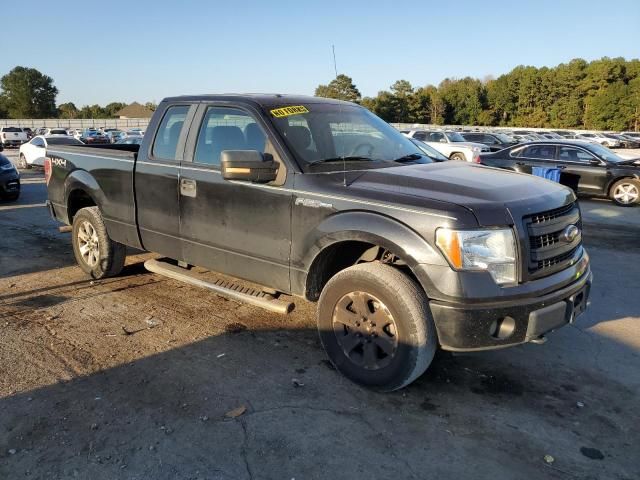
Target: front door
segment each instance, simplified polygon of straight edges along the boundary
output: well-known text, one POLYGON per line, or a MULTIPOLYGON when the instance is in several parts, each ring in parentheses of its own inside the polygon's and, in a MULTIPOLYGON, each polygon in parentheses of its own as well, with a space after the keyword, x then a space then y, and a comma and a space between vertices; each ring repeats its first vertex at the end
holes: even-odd
POLYGON ((558 149, 557 165, 562 171, 563 182, 574 189, 578 193, 594 195, 605 193, 605 188, 608 182, 608 175, 606 165, 591 153, 581 148, 568 146, 561 146, 558 149))
POLYGON ((287 186, 286 168, 265 133, 266 126, 250 111, 241 107, 225 105, 202 105, 194 123, 187 145, 187 155, 181 166, 180 181, 180 233, 183 243, 183 253, 185 262, 288 292, 290 288, 289 265, 291 234, 291 207, 292 195, 287 186), (220 156, 224 150, 256 150, 280 160, 281 168, 279 178, 271 184, 265 185, 223 180, 220 170, 220 156))

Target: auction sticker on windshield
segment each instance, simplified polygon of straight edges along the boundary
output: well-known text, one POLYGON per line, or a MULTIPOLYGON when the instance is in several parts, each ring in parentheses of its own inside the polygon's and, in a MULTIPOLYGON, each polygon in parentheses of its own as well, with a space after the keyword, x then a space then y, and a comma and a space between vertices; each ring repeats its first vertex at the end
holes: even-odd
POLYGON ((278 118, 293 115, 307 113, 310 111, 306 107, 302 106, 288 106, 280 108, 271 110, 270 112, 274 117, 278 118))

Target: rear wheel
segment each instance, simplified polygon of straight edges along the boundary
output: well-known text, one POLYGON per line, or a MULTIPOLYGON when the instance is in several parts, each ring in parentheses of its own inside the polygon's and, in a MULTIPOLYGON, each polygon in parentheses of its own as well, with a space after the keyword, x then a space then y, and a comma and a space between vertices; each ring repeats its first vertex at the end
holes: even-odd
POLYGON ((31 169, 31 165, 27 163, 26 158, 23 154, 20 154, 19 158, 18 167, 21 169, 31 169))
POLYGON ((640 203, 640 181, 628 178, 617 181, 611 188, 610 197, 617 205, 624 206, 632 206, 640 203))
POLYGON ((126 254, 126 247, 121 244, 110 239, 98 207, 87 207, 78 211, 73 220, 72 240, 74 253, 77 262, 81 269, 95 279, 99 279, 114 276, 120 273, 124 265, 126 254))
POLYGON ((466 161, 466 160, 465 156, 461 153, 454 153, 450 156, 450 160, 466 161))
POLYGON ((409 276, 390 266, 377 263, 367 263, 350 267, 340 272, 330 279, 321 294, 318 309, 318 328, 322 343, 331 361, 339 371, 351 380, 364 386, 382 391, 392 391, 404 387, 420 376, 430 364, 437 349, 437 336, 424 292, 409 276))

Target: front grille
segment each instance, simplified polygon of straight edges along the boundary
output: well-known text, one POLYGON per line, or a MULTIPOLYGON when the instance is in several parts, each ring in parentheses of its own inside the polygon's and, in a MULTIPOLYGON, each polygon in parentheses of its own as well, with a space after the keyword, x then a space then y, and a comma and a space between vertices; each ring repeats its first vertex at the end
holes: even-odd
POLYGON ((531 278, 536 278, 552 274, 569 266, 580 253, 582 248, 582 228, 580 211, 576 203, 572 203, 565 206, 527 216, 523 218, 525 229, 528 235, 528 249, 527 270, 531 278), (572 225, 578 226, 579 234, 571 241, 566 240, 563 235, 566 229, 572 225))

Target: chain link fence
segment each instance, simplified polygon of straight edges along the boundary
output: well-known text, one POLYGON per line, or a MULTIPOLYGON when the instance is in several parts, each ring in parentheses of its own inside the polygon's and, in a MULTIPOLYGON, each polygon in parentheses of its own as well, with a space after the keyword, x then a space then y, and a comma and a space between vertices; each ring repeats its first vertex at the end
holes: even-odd
POLYGON ((139 119, 131 118, 129 119, 0 119, 0 127, 18 127, 22 128, 27 127, 34 129, 42 127, 49 128, 83 129, 88 128, 115 128, 122 129, 139 128, 146 129, 150 120, 149 118, 141 118, 139 119))

